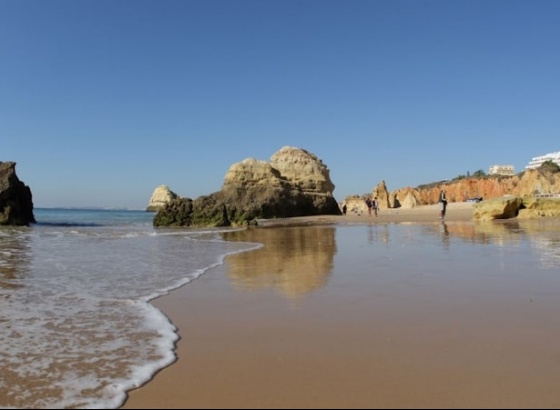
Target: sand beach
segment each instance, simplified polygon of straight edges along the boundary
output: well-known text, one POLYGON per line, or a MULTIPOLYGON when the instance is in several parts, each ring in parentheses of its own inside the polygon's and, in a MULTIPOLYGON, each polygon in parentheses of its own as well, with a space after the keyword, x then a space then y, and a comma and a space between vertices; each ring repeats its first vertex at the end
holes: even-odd
MULTIPOLYGON (((277 226, 284 226, 324 224, 360 224, 383 223, 422 222, 429 222, 438 221, 440 212, 438 204, 430 205, 418 206, 414 208, 382 209, 379 212, 377 217, 368 215, 364 213, 359 214, 351 212, 343 216, 319 216, 264 220, 260 221, 260 226, 264 227, 277 226)), ((456 202, 448 204, 445 221, 470 221, 473 217, 473 202, 456 202)))
MULTIPOLYGON (((560 331, 555 291, 560 289, 559 281, 546 270, 537 284, 518 271, 502 269, 511 257, 505 256, 494 265, 495 247, 488 248, 490 226, 474 227, 471 203, 450 204, 445 222, 439 221, 437 205, 401 210, 381 210, 377 218, 353 215, 268 221, 259 228, 225 234, 225 239, 262 243, 263 248, 227 257, 224 265, 212 270, 186 286, 152 302, 178 327, 177 361, 140 388, 132 391, 122 408, 519 408, 557 408, 560 398, 557 380, 558 339, 560 331), (480 243, 469 239, 463 244, 464 237, 481 238, 480 243), (410 223, 413 230, 400 229, 410 223)), ((521 267, 525 258, 511 264, 521 267)))

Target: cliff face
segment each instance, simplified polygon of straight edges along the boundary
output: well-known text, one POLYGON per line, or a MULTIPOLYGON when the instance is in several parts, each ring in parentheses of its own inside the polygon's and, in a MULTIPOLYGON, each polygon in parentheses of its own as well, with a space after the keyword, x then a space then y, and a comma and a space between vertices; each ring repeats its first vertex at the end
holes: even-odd
POLYGON ((528 170, 521 174, 509 177, 466 178, 461 180, 445 182, 434 184, 424 188, 414 188, 408 187, 389 192, 389 206, 406 208, 418 205, 427 205, 437 203, 440 190, 445 188, 449 202, 461 202, 472 198, 481 197, 488 200, 506 195, 521 196, 529 196, 537 194, 560 194, 560 173, 538 170, 528 170))
POLYGON ((27 226, 35 221, 33 211, 32 194, 30 188, 20 181, 16 174, 15 170, 16 162, 0 162, 0 225, 8 225, 27 226))

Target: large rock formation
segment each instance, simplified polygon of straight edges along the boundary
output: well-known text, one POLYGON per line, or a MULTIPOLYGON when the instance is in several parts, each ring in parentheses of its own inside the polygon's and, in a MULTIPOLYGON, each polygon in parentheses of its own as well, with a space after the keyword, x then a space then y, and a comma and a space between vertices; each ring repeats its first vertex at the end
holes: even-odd
POLYGON ((334 187, 330 177, 328 168, 314 155, 305 150, 293 147, 284 147, 272 156, 270 162, 249 158, 232 165, 226 174, 221 191, 195 199, 181 198, 173 200, 156 214, 153 226, 219 226, 255 224, 257 219, 262 219, 317 215, 340 215, 340 209, 332 194, 334 187))
POLYGON ((16 162, 0 162, 0 225, 5 225, 28 226, 32 223, 36 222, 34 217, 33 210, 32 194, 30 188, 20 181, 16 174, 15 168, 16 162))
POLYGON ((161 209, 165 207, 165 205, 169 203, 174 199, 178 198, 178 195, 171 191, 169 187, 165 185, 159 185, 154 191, 149 201, 146 211, 151 212, 156 212, 161 209))

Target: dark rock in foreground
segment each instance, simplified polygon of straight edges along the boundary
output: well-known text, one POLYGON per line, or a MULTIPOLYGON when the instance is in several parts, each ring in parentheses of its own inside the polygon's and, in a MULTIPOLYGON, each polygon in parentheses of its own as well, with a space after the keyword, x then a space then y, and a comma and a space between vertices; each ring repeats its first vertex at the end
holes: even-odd
POLYGON ((36 222, 34 217, 33 210, 32 194, 30 188, 18 179, 15 170, 16 162, 0 162, 0 225, 27 226, 36 222))

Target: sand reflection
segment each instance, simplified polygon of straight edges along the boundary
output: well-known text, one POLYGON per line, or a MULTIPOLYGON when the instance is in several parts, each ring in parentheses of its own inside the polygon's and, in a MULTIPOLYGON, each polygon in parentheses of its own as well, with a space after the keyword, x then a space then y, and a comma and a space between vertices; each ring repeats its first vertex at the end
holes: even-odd
POLYGON ((251 290, 274 289, 287 298, 299 298, 314 290, 324 286, 333 268, 333 261, 336 251, 335 228, 331 226, 310 226, 263 229, 252 229, 241 232, 232 232, 224 235, 224 239, 261 243, 265 246, 258 250, 239 254, 229 257, 227 262, 228 274, 234 285, 239 288, 251 290))
MULTIPOLYGON (((230 241, 239 241, 260 243, 265 246, 261 249, 230 256, 227 261, 228 276, 236 288, 246 290, 274 289, 287 298, 299 298, 325 285, 333 269, 335 255, 337 251, 336 242, 336 226, 277 227, 224 233, 224 239, 230 241)), ((538 253, 541 266, 560 266, 560 220, 517 220, 483 222, 439 222, 435 224, 422 224, 424 234, 440 236, 443 249, 452 249, 458 242, 469 242, 495 245, 499 247, 513 245, 523 247, 527 242, 538 253)), ((367 242, 384 242, 389 247, 388 228, 385 223, 369 227, 367 242)))
POLYGON ((515 245, 520 245, 524 242, 529 242, 531 247, 538 253, 541 265, 545 267, 560 266, 560 219, 547 218, 530 220, 516 219, 500 221, 476 222, 442 222, 437 225, 426 225, 427 230, 434 234, 441 235, 443 244, 445 248, 451 247, 453 238, 464 241, 485 244, 491 244, 500 247, 515 245))

